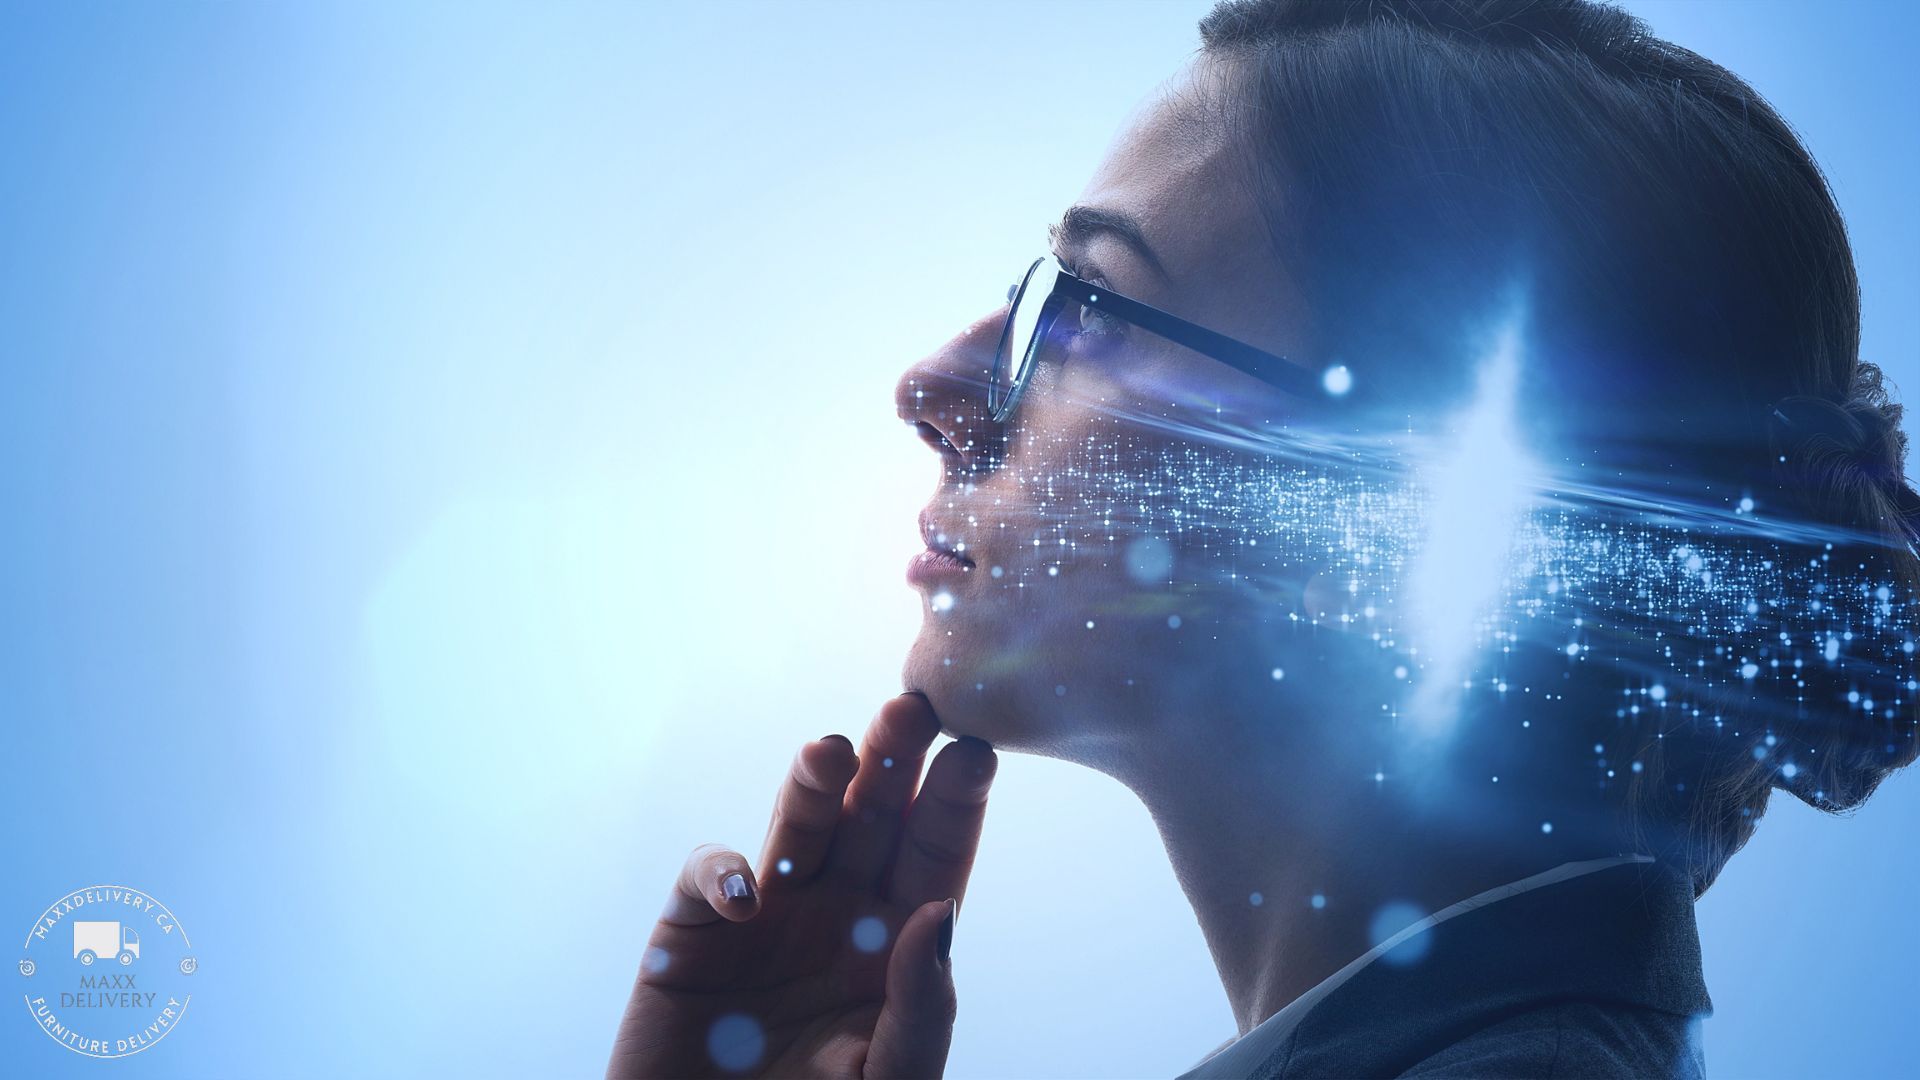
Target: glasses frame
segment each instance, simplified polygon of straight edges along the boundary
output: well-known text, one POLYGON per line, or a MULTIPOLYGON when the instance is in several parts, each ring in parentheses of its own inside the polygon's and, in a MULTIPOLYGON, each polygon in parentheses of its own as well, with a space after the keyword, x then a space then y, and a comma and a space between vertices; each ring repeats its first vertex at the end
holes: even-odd
POLYGON ((1256 347, 1078 277, 1045 255, 1030 264, 1011 296, 988 381, 988 407, 995 423, 1004 423, 1012 415, 1033 370, 1035 360, 1065 302, 1095 308, 1156 335, 1224 363, 1259 380, 1296 394, 1338 397, 1344 395, 1353 380, 1342 364, 1318 371, 1302 363, 1256 347), (1003 365, 1014 361, 1011 341, 1015 316, 1028 292, 1044 281, 1046 290, 1035 326, 1003 394, 1001 390, 1003 365), (1052 281, 1044 280, 1043 265, 1052 262, 1052 281))

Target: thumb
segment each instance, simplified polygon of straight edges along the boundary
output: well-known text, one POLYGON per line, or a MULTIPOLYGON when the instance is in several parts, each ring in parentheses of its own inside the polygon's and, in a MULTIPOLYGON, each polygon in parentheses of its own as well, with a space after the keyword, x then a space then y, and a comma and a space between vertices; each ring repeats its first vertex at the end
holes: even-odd
POLYGON ((924 904, 910 916, 900 932, 888 963, 884 1004, 874 1030, 863 1071, 865 1080, 898 1080, 941 1076, 949 1050, 957 1003, 948 956, 958 904, 952 899, 924 904))

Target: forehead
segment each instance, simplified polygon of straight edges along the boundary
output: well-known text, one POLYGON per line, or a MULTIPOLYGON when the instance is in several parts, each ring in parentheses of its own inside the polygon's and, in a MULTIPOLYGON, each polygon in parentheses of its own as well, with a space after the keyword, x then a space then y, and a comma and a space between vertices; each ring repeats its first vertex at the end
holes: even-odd
POLYGON ((1229 135, 1227 70, 1204 55, 1178 71, 1146 97, 1117 136, 1078 201, 1084 205, 1123 211, 1140 222, 1148 241, 1177 280, 1211 265, 1244 263, 1251 259, 1267 261, 1266 224, 1229 135))
MULTIPOLYGON (((1118 135, 1078 201, 1083 205, 1122 212, 1135 220, 1166 271, 1167 281, 1153 281, 1144 297, 1214 329, 1284 354, 1305 350, 1309 324, 1300 290, 1270 239, 1268 212, 1285 214, 1284 193, 1257 182, 1232 134, 1235 85, 1233 62, 1201 54, 1150 93, 1118 135)), ((1100 269, 1112 274, 1115 268, 1098 258, 1100 269)), ((1123 273, 1115 288, 1131 284, 1123 273)))

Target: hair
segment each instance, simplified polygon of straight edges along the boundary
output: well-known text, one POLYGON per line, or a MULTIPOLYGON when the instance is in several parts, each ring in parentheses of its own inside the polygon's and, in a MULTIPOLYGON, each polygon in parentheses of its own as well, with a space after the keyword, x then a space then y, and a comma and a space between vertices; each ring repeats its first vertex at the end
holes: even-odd
MULTIPOLYGON (((1856 537, 1862 565, 1909 587, 1919 583, 1920 500, 1904 477, 1906 438, 1877 366, 1859 360, 1859 288, 1844 222, 1818 165, 1783 119, 1746 82, 1703 57, 1653 36, 1638 18, 1589 0, 1224 0, 1199 24, 1206 58, 1225 62, 1231 124, 1278 252, 1303 291, 1315 346, 1334 356, 1399 357, 1388 407, 1462 383, 1459 369, 1432 363, 1521 278, 1529 301, 1529 346, 1554 359, 1526 373, 1526 393, 1582 406, 1549 410, 1558 435, 1609 467, 1687 481, 1703 499, 1750 492, 1856 537)), ((1772 724, 1815 749, 1810 768, 1782 771, 1752 750, 1763 732, 1644 746, 1650 766, 1626 785, 1629 805, 1679 829, 1697 895, 1750 836, 1775 785, 1826 811, 1851 810, 1918 751, 1911 720, 1815 709, 1824 714, 1772 724)))

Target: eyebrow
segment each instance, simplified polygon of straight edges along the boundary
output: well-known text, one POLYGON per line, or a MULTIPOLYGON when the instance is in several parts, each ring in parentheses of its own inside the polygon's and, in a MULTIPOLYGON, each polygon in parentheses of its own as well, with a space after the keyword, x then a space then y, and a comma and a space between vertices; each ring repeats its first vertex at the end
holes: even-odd
POLYGON ((1162 279, 1169 277, 1163 265, 1148 243, 1137 220, 1124 212, 1083 205, 1073 205, 1066 210, 1058 223, 1048 227, 1049 236, 1058 244, 1072 248, 1086 247, 1095 237, 1102 235, 1110 236, 1128 247, 1162 279))

